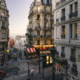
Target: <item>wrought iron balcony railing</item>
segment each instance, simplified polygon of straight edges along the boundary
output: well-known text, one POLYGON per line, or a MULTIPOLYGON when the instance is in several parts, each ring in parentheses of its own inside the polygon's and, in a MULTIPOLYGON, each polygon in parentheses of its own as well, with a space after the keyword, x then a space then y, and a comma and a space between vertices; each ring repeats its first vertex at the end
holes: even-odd
POLYGON ((44 21, 48 21, 48 19, 44 19, 44 21))
POLYGON ((78 71, 76 69, 72 68, 71 69, 71 74, 76 77, 78 76, 78 71))
POLYGON ((70 59, 72 62, 76 62, 76 57, 75 57, 71 55, 70 58, 70 59))
POLYGON ((34 30, 40 30, 42 28, 39 26, 34 28, 36 29, 34 30))
POLYGON ((65 34, 62 34, 61 37, 63 40, 65 38, 65 34))
POLYGON ((50 19, 50 21, 55 21, 52 19, 50 19))
POLYGON ((6 30, 6 28, 7 27, 3 26, 2 25, 1 30, 6 30))
POLYGON ((73 13, 70 13, 69 16, 69 18, 72 18, 74 16, 73 13))
POLYGON ((65 20, 65 16, 63 16, 62 18, 61 16, 61 21, 65 20))
POLYGON ((65 53, 61 53, 61 57, 65 57, 65 53))
POLYGON ((57 21, 55 22, 59 22, 59 18, 55 20, 57 21))
POLYGON ((77 11, 73 13, 74 17, 77 17, 78 15, 78 11, 77 11))
POLYGON ((7 20, 7 17, 3 16, 1 16, 1 19, 6 20, 7 20))
POLYGON ((33 29, 32 28, 28 28, 28 31, 32 31, 33 29))

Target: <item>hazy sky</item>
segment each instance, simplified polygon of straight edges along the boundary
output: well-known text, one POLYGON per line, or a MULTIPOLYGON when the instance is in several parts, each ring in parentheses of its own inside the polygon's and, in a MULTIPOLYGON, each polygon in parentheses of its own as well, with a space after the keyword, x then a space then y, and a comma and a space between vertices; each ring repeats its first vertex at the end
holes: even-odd
POLYGON ((10 32, 9 33, 11 37, 17 35, 25 35, 26 31, 26 28, 28 24, 28 15, 29 11, 30 7, 29 9, 31 3, 35 0, 5 0, 7 5, 7 9, 8 7, 10 17, 9 18, 9 28, 10 32))

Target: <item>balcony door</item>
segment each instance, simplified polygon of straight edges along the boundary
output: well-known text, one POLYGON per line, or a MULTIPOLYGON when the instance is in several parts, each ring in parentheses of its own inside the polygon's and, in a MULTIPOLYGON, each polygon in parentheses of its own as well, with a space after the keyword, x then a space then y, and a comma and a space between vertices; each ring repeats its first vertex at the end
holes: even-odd
POLYGON ((37 32, 37 36, 40 36, 40 32, 38 30, 37 32))
POLYGON ((2 22, 2 27, 5 27, 5 22, 2 22))

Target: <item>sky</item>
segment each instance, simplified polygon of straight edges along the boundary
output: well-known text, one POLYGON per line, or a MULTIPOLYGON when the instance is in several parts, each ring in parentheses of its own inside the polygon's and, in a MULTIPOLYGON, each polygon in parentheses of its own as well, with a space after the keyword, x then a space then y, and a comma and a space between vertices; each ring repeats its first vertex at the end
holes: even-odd
POLYGON ((9 11, 9 16, 10 14, 9 21, 9 33, 10 37, 13 37, 17 35, 25 35, 28 23, 28 15, 30 8, 30 4, 35 0, 5 0, 6 2, 7 8, 9 11))

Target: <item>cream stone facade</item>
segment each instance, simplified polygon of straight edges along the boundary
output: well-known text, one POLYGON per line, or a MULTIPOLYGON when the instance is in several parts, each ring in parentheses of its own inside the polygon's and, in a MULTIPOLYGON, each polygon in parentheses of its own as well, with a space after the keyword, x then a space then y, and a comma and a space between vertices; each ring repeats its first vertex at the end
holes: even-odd
POLYGON ((53 37, 54 37, 52 33, 53 33, 54 29, 53 25, 54 21, 53 18, 54 16, 52 14, 52 6, 51 2, 53 1, 50 0, 33 0, 35 1, 31 4, 28 18, 29 20, 29 24, 27 28, 28 32, 30 35, 28 37, 30 42, 30 39, 32 44, 34 47, 39 47, 41 45, 49 46, 50 45, 51 46, 54 40, 53 37))
POLYGON ((7 50, 9 38, 9 15, 6 4, 5 0, 0 0, 0 63, 3 59, 4 62, 4 55, 6 60, 7 50))

